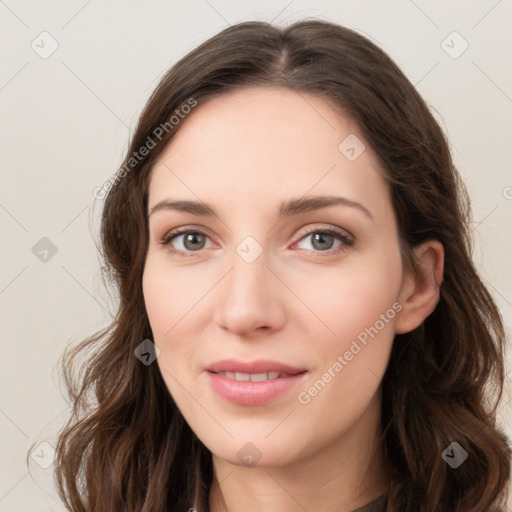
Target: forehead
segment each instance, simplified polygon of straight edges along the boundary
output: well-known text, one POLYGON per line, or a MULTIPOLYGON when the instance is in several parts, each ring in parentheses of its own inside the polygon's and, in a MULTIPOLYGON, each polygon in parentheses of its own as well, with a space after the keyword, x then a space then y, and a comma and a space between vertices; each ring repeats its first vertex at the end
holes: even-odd
POLYGON ((241 207, 262 208, 262 203, 279 202, 284 198, 308 195, 328 195, 336 192, 358 201, 373 203, 376 216, 383 207, 390 207, 389 194, 377 155, 365 140, 359 127, 352 119, 333 109, 329 103, 315 95, 283 88, 254 87, 224 94, 198 105, 182 121, 176 134, 160 156, 152 171, 149 193, 149 206, 168 196, 213 202, 230 199, 231 204, 241 207))

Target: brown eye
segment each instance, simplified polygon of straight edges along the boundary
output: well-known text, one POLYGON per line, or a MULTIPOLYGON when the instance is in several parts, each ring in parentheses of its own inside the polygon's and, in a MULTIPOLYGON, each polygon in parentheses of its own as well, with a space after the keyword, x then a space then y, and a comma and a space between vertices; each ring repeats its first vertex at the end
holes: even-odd
POLYGON ((179 230, 168 233, 160 243, 164 246, 170 246, 169 251, 180 254, 181 253, 190 253, 197 252, 205 248, 206 240, 210 239, 206 234, 199 230, 187 230, 179 230))
POLYGON ((204 236, 200 233, 189 233, 184 235, 183 241, 184 247, 188 250, 192 250, 192 251, 204 248, 205 243, 204 236))

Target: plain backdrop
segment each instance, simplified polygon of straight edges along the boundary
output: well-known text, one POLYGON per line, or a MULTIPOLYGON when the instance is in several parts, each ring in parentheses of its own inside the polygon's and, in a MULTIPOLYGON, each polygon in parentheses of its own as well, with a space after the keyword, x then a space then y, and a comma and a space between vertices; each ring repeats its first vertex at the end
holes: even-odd
MULTIPOLYGON (((56 429, 66 417, 68 408, 61 389, 58 360, 67 345, 79 341, 108 324, 115 309, 111 296, 103 289, 96 245, 102 203, 93 194, 119 167, 142 106, 164 72, 191 49, 229 25, 246 20, 264 20, 284 24, 309 16, 333 21, 356 29, 388 52, 426 100, 450 138, 454 159, 467 185, 473 205, 474 258, 480 272, 500 308, 509 334, 512 330, 512 241, 510 223, 512 216, 512 63, 511 0, 451 1, 284 0, 243 2, 231 0, 151 1, 117 0, 78 0, 58 1, 0 0, 0 152, 1 171, 0 192, 1 262, 0 279, 1 341, 0 376, 0 511, 61 511, 52 482, 52 463, 56 429)), ((500 422, 512 436, 512 405, 508 394, 500 410, 500 422)), ((509 349, 508 361, 509 383, 512 365, 509 349)))

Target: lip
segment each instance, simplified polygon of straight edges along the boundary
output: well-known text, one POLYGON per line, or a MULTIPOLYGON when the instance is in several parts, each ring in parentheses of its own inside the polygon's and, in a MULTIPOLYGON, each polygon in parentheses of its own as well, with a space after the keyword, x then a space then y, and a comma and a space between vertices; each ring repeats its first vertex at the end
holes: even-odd
POLYGON ((205 368, 205 373, 212 388, 216 393, 229 402, 238 405, 253 406, 264 405, 291 390, 302 380, 307 373, 305 369, 267 360, 261 360, 250 362, 243 362, 230 359, 217 362, 205 368), (277 378, 263 381, 237 381, 214 372, 266 373, 274 371, 288 375, 283 375, 277 378))
POLYGON ((226 360, 218 361, 205 368, 206 371, 217 373, 221 371, 226 372, 255 373, 266 373, 272 371, 276 371, 280 373, 285 373, 290 375, 294 375, 305 371, 307 369, 287 365, 276 361, 268 360, 257 360, 249 362, 238 361, 234 359, 228 359, 226 360))

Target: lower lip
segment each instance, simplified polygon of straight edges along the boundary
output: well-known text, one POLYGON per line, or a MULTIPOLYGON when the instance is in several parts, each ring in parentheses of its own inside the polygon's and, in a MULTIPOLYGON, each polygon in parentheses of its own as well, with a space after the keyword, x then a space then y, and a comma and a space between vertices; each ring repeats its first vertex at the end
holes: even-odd
POLYGON ((215 373, 207 371, 207 376, 212 387, 215 392, 233 404, 255 406, 262 405, 269 402, 290 390, 305 376, 307 372, 303 372, 299 374, 256 382, 248 381, 237 381, 215 373))

